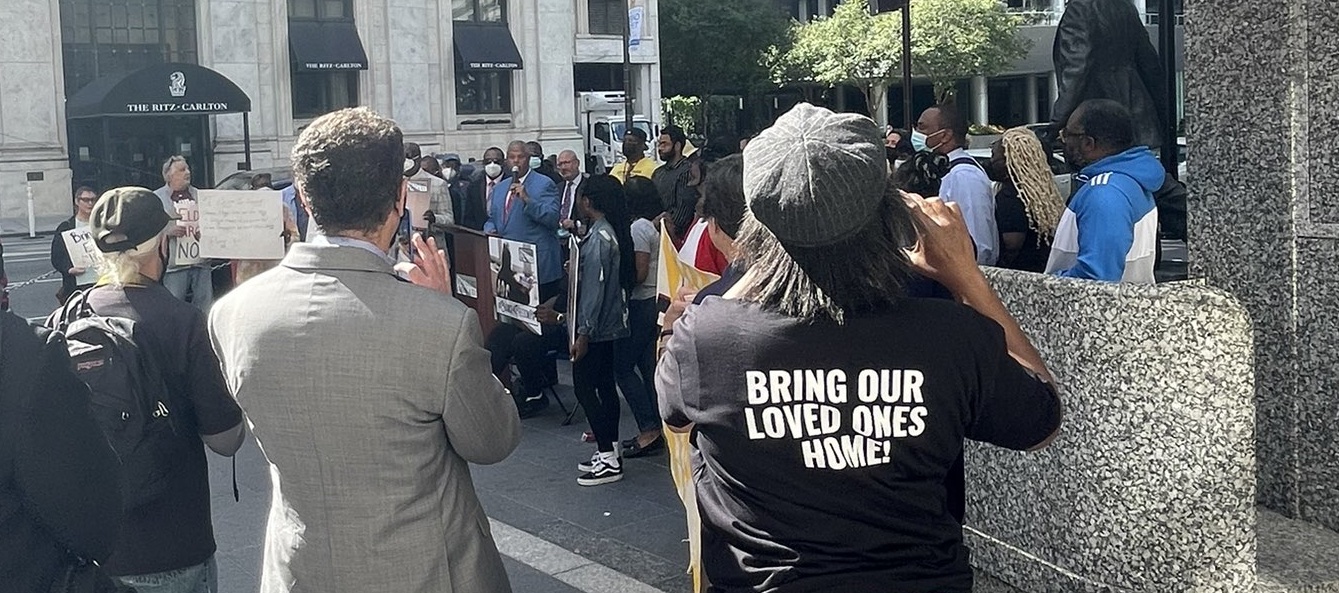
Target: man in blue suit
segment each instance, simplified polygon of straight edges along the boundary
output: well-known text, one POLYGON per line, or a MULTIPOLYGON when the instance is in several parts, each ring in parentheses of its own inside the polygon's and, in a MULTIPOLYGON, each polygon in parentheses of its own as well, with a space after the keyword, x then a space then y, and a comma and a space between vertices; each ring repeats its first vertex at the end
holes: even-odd
MULTIPOLYGON (((485 232, 507 239, 536 245, 540 303, 550 310, 563 310, 555 306, 564 287, 561 249, 555 233, 559 226, 559 193, 557 187, 549 177, 532 170, 531 156, 524 142, 514 141, 507 147, 507 166, 511 171, 511 177, 497 183, 490 198, 485 232)), ((549 404, 543 389, 557 382, 556 366, 544 354, 552 349, 562 350, 567 335, 560 324, 544 324, 542 336, 535 336, 513 325, 499 324, 488 338, 487 346, 492 356, 493 370, 511 390, 523 418, 539 413, 549 404), (504 370, 514 360, 522 376, 513 381, 504 370)))
POLYGON ((531 175, 530 155, 524 142, 514 141, 508 145, 507 160, 513 176, 496 186, 490 199, 489 215, 483 231, 507 239, 536 245, 538 278, 541 285, 541 302, 545 300, 545 285, 556 284, 551 293, 557 295, 563 277, 561 251, 556 238, 559 214, 558 190, 552 180, 541 174, 531 175))

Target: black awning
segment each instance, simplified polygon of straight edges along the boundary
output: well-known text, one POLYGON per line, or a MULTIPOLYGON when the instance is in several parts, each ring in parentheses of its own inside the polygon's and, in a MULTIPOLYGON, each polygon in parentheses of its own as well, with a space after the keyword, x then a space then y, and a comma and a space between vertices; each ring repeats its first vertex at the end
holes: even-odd
POLYGON ((289 48, 294 70, 301 71, 366 70, 368 66, 368 59, 353 21, 295 21, 289 20, 289 48))
POLYGON ((464 68, 470 70, 514 70, 522 68, 522 59, 509 29, 505 23, 490 23, 456 22, 453 28, 455 50, 458 63, 464 68))
POLYGON ((152 66, 123 75, 99 78, 82 88, 66 101, 66 114, 68 119, 108 116, 196 115, 247 112, 251 110, 251 100, 236 84, 218 72, 194 64, 168 63, 152 66))

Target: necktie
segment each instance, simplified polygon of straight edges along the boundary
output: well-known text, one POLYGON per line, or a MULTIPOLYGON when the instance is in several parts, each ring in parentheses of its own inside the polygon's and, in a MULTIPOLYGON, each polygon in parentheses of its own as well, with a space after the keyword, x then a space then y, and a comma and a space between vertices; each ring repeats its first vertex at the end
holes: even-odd
POLYGON ((486 193, 483 200, 484 204, 485 213, 487 217, 491 204, 491 198, 495 185, 495 181, 489 180, 487 183, 486 193))
MULTIPOLYGON (((507 223, 513 203, 514 192, 508 191, 505 203, 504 202, 503 225, 505 226, 507 223)), ((517 182, 514 180, 513 184, 517 182)))
POLYGON ((575 183, 576 182, 568 180, 566 184, 561 210, 561 220, 569 220, 571 217, 572 193, 575 183))

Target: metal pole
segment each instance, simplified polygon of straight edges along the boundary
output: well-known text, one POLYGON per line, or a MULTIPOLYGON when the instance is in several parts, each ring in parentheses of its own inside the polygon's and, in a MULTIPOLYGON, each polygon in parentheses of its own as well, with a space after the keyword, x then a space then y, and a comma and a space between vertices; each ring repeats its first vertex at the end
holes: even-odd
MULTIPOLYGON (((630 16, 632 5, 632 0, 626 0, 623 22, 623 58, 625 102, 625 134, 633 128, 633 90, 630 43, 631 39, 631 29, 630 16)), ((611 137, 611 142, 615 140, 611 137)))
POLYGON ((913 91, 911 67, 911 33, 910 0, 902 8, 902 48, 903 60, 902 83, 904 122, 905 130, 909 133, 914 127, 915 116, 913 112, 913 91))
POLYGON ((35 226, 36 222, 35 217, 35 204, 32 181, 28 181, 26 185, 27 211, 28 227, 28 234, 29 238, 36 238, 35 226))
POLYGON ((243 112, 244 142, 244 152, 245 170, 252 170, 251 145, 249 119, 249 112, 243 112))
POLYGON ((1176 20, 1173 0, 1161 0, 1159 8, 1159 42, 1164 71, 1164 96, 1159 98, 1164 101, 1166 116, 1164 124, 1164 137, 1161 158, 1164 167, 1168 174, 1175 178, 1178 172, 1178 154, 1179 150, 1177 141, 1178 115, 1176 96, 1177 69, 1176 64, 1176 20))

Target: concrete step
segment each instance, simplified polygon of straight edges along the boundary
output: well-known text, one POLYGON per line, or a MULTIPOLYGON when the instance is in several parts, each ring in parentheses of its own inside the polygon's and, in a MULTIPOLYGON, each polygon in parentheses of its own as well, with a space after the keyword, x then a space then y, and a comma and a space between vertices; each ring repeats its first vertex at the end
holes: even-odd
POLYGON ((1339 534, 1305 521, 1291 519, 1260 507, 1257 516, 1257 593, 1339 593, 1339 534))

